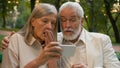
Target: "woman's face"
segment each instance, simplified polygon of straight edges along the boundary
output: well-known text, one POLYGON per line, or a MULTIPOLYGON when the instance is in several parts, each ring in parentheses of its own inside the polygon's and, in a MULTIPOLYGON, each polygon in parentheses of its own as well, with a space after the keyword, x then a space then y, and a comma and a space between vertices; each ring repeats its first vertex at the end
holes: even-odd
POLYGON ((57 27, 56 22, 56 18, 57 20, 56 15, 52 14, 49 15, 47 15, 40 18, 34 19, 32 19, 33 33, 34 31, 33 35, 34 33, 35 38, 39 40, 40 41, 45 41, 45 31, 48 30, 53 32, 55 28, 56 25, 57 27))

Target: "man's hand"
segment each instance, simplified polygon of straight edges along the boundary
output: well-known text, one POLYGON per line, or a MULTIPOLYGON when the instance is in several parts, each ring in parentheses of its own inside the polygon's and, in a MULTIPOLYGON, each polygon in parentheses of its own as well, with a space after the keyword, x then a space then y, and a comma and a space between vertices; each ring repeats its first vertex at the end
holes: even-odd
POLYGON ((1 51, 8 47, 9 42, 9 38, 14 34, 16 33, 13 31, 12 31, 9 36, 5 36, 2 40, 2 46, 0 48, 1 51))
POLYGON ((88 67, 84 64, 80 62, 79 62, 75 64, 73 64, 71 68, 86 68, 88 67))

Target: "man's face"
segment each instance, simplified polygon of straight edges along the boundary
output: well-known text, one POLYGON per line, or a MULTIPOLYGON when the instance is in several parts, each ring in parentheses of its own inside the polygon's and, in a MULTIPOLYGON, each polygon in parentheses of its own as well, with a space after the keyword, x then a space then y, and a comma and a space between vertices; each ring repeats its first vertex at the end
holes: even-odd
POLYGON ((45 39, 45 34, 46 30, 52 31, 53 32, 56 25, 55 26, 56 22, 56 16, 51 14, 51 15, 44 16, 40 18, 36 19, 33 19, 32 24, 32 25, 34 29, 33 28, 34 34, 34 36, 39 40, 44 41, 45 39))
POLYGON ((69 8, 65 8, 61 11, 60 18, 62 28, 62 32, 63 32, 64 39, 68 40, 72 40, 76 39, 79 35, 81 30, 81 23, 82 25, 81 21, 76 12, 76 10, 69 8))

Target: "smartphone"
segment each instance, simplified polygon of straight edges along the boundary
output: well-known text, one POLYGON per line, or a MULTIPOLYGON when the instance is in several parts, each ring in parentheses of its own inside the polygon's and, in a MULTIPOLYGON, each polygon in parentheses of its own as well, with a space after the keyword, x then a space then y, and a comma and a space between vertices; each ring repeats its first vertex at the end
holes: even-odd
POLYGON ((62 49, 62 56, 69 57, 74 56, 76 48, 76 46, 74 45, 60 45, 60 46, 62 49))

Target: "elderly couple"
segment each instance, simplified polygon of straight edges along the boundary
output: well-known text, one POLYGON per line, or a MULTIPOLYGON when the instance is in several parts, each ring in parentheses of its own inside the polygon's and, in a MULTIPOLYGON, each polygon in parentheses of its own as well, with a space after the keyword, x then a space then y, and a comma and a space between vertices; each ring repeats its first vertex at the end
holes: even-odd
POLYGON ((106 35, 98 33, 94 33, 86 31, 83 27, 84 17, 84 13, 83 8, 78 4, 80 3, 72 2, 67 2, 63 4, 62 5, 59 9, 59 13, 58 14, 56 8, 52 5, 44 3, 41 3, 35 7, 25 26, 19 31, 14 34, 7 39, 3 39, 2 42, 3 46, 7 46, 3 51, 2 68, 120 68, 120 63, 117 58, 116 56, 109 37, 106 35), (74 56, 68 57, 67 57, 61 55, 62 49, 59 45, 62 44, 73 44, 77 47, 76 48, 74 56), (61 27, 62 32, 58 33, 57 32, 57 17, 59 16, 61 27))

